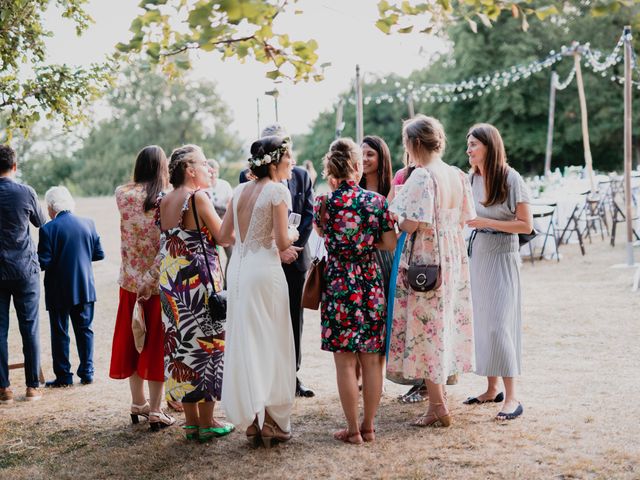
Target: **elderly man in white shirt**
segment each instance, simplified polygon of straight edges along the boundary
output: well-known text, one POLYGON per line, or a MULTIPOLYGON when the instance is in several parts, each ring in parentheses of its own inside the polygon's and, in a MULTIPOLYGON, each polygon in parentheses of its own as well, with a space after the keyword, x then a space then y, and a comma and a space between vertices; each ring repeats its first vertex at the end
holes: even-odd
POLYGON ((221 218, 223 217, 229 202, 233 195, 233 189, 228 181, 219 178, 220 165, 215 159, 209 159, 208 163, 212 170, 211 187, 207 190, 212 199, 213 204, 216 211, 221 218))

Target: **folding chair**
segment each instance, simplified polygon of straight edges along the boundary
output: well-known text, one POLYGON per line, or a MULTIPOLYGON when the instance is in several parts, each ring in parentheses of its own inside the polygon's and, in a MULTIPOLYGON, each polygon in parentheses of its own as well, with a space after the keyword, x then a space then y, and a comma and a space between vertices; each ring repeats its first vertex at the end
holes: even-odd
POLYGON ((584 214, 585 228, 582 234, 584 238, 589 238, 590 243, 592 243, 591 236, 591 230, 595 233, 600 232, 603 241, 605 229, 608 237, 609 233, 608 224, 606 216, 605 199, 605 195, 595 195, 597 196, 587 197, 583 208, 584 210, 584 214))
POLYGON ((580 227, 579 222, 584 211, 584 205, 577 203, 574 208, 566 224, 560 237, 559 244, 568 243, 569 239, 570 239, 572 234, 575 233, 578 239, 582 255, 584 256, 586 254, 580 227), (568 235, 565 241, 565 236, 568 231, 568 235))
MULTIPOLYGON (((556 228, 556 216, 555 216, 557 204, 556 203, 552 203, 545 205, 532 206, 533 212, 533 217, 534 221, 548 218, 549 223, 545 231, 539 234, 545 236, 539 259, 543 260, 546 246, 549 237, 553 238, 555 256, 558 262, 560 259, 558 251, 558 240, 556 228)), ((533 253, 530 246, 530 252, 533 258, 533 253)))
MULTIPOLYGON (((626 222, 626 217, 622 210, 615 199, 614 199, 611 206, 612 210, 611 215, 612 219, 611 240, 611 246, 614 247, 615 245, 616 227, 618 223, 626 222)), ((635 229, 632 229, 633 234, 637 240, 640 240, 640 236, 638 234, 635 229)), ((638 220, 638 215, 632 217, 632 221, 638 220)))

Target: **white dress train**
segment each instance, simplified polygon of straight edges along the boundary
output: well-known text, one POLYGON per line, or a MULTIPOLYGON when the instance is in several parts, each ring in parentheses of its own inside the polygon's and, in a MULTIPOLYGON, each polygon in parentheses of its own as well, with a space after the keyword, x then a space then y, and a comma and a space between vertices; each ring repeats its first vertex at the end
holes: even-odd
POLYGON ((290 416, 295 397, 295 350, 289 310, 288 288, 273 235, 273 206, 285 202, 291 209, 291 199, 289 191, 282 183, 268 182, 256 198, 245 240, 241 241, 237 211, 237 203, 246 184, 240 185, 234 193, 232 205, 234 217, 235 243, 227 274, 228 290, 228 306, 224 363, 225 367, 222 390, 222 402, 228 419, 241 429, 247 428, 257 415, 260 426, 264 424, 265 410, 283 431, 290 431, 290 416))

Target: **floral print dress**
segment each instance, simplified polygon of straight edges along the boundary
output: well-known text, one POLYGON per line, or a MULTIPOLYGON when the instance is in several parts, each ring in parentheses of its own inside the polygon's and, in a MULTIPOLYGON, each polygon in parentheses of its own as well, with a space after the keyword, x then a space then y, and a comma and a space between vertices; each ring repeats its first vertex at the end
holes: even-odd
MULTIPOLYGON (((202 234, 216 291, 220 290, 223 281, 213 239, 204 225, 201 231, 184 229, 182 219, 193 193, 185 198, 179 226, 161 232, 160 296, 165 339, 164 338, 165 387, 166 395, 173 400, 189 403, 220 400, 222 383, 225 333, 223 324, 213 324, 208 314, 208 298, 211 287, 200 240, 202 234)), ((159 198, 156 220, 160 227, 159 208, 162 197, 159 198)))
POLYGON ((381 273, 375 261, 375 243, 379 241, 383 233, 393 229, 393 221, 387 209, 387 202, 382 195, 362 189, 354 181, 344 181, 333 193, 318 197, 314 210, 314 222, 324 230, 324 241, 328 252, 327 265, 324 273, 325 290, 322 294, 321 317, 322 334, 321 347, 324 351, 341 352, 385 353, 385 318, 386 306, 381 273), (323 220, 320 213, 323 202, 326 206, 323 220))
POLYGON ((407 267, 412 241, 409 235, 403 249, 395 294, 392 327, 387 368, 387 378, 399 384, 412 380, 427 379, 437 384, 444 384, 449 376, 472 371, 474 367, 474 343, 469 265, 461 223, 476 216, 470 184, 465 174, 459 170, 463 193, 462 203, 459 207, 450 209, 438 208, 438 225, 440 255, 434 228, 434 180, 427 168, 417 168, 388 208, 399 217, 419 222, 412 259, 412 264, 437 264, 440 258, 442 273, 442 284, 440 288, 427 292, 416 292, 402 280, 407 267))

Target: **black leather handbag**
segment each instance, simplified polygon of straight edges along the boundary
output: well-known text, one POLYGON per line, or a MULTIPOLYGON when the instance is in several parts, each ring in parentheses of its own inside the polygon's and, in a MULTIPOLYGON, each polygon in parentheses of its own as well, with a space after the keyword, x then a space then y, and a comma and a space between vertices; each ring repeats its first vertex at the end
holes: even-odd
POLYGON ((216 291, 212 274, 210 270, 207 252, 203 240, 196 207, 195 194, 192 194, 192 204, 194 217, 200 240, 204 256, 206 268, 211 286, 212 291, 209 294, 207 306, 209 316, 212 322, 213 334, 218 334, 223 331, 227 315, 227 290, 222 290, 216 291))
MULTIPOLYGON (((442 280, 441 263, 424 265, 420 264, 412 264, 413 252, 417 231, 412 234, 412 241, 408 263, 407 278, 408 284, 414 291, 421 292, 426 292, 437 289, 441 286, 442 280)), ((437 240, 438 252, 440 259, 440 247, 438 225, 438 206, 437 183, 433 179, 434 189, 434 234, 437 240)))

